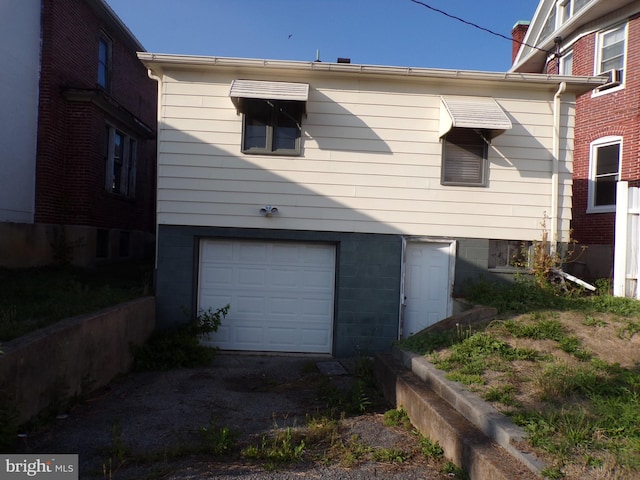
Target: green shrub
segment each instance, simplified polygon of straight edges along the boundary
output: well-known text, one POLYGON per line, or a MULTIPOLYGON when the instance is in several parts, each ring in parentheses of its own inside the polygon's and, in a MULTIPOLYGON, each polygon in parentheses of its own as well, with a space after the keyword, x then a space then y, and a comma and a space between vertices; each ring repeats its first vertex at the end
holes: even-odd
POLYGON ((146 344, 133 347, 135 369, 139 371, 150 370, 167 370, 184 367, 191 368, 209 363, 215 355, 217 349, 200 344, 201 337, 216 331, 228 313, 230 305, 214 310, 210 308, 200 311, 196 319, 173 330, 162 330, 154 333, 146 344))

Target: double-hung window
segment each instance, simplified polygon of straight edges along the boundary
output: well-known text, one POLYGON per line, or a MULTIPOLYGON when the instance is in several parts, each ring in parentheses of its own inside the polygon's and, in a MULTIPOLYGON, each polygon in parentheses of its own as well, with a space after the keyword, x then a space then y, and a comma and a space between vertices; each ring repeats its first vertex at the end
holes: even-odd
POLYGON ((616 189, 617 183, 620 179, 620 171, 622 147, 622 137, 606 137, 591 143, 590 158, 589 201, 588 212, 594 213, 603 212, 611 212, 615 211, 616 198, 616 189))
POLYGON ((609 82, 598 89, 598 91, 604 91, 622 84, 624 80, 624 75, 626 48, 626 23, 611 29, 597 33, 596 60, 595 64, 596 68, 595 75, 609 74, 609 82))
POLYGON ((569 50, 562 55, 559 60, 559 74, 564 75, 572 75, 573 69, 573 51, 569 50))
POLYGON ((103 35, 99 38, 98 49, 98 65, 97 84, 106 90, 109 90, 111 86, 111 74, 112 44, 109 38, 103 35))
POLYGON ((300 148, 301 126, 303 107, 302 102, 248 98, 243 100, 243 109, 244 115, 243 128, 242 151, 247 153, 290 155, 300 155, 300 148))
POLYGON ((136 171, 137 143, 136 139, 111 126, 106 126, 106 177, 105 186, 107 191, 111 193, 128 197, 134 197, 135 193, 136 171))
POLYGON ((490 137, 487 133, 476 129, 460 128, 454 128, 443 137, 443 155, 442 184, 447 185, 486 186, 487 154, 488 150, 487 143, 490 137))

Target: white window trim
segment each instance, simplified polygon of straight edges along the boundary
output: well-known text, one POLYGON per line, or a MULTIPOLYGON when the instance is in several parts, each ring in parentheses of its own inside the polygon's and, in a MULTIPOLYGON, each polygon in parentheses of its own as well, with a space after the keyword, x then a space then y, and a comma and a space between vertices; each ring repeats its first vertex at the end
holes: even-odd
POLYGON ((627 73, 628 45, 628 22, 621 24, 617 24, 609 28, 597 32, 595 40, 594 67, 594 75, 596 76, 604 73, 599 71, 600 67, 602 47, 602 40, 605 34, 622 27, 624 28, 624 52, 623 69, 624 73, 622 82, 617 86, 600 90, 601 89, 595 88, 592 92, 592 97, 595 97, 619 91, 625 88, 627 73))
POLYGON ((590 144, 589 163, 588 193, 587 214, 594 213, 610 213, 615 212, 615 205, 597 206, 594 205, 595 197, 596 155, 595 154, 598 148, 616 144, 620 144, 619 151, 618 176, 619 182, 621 175, 623 153, 623 137, 619 136, 608 136, 597 139, 590 144))
POLYGON ((573 52, 573 48, 565 51, 559 59, 559 75, 572 75, 573 67, 573 61, 574 57, 573 52), (571 66, 572 64, 571 72, 567 72, 566 62, 567 64, 567 58, 571 58, 571 66))
POLYGON ((110 124, 106 124, 109 131, 107 141, 108 142, 106 163, 105 186, 106 191, 113 195, 131 198, 135 197, 135 189, 137 170, 137 138, 129 135, 122 130, 117 128, 110 124), (116 132, 123 136, 123 144, 122 174, 124 181, 120 192, 114 192, 112 188, 114 179, 114 139, 116 132))

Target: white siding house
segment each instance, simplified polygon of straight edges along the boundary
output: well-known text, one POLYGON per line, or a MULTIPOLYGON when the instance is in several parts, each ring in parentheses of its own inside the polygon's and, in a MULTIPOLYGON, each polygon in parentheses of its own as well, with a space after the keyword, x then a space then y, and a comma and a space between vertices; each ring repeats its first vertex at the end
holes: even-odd
POLYGON ((231 303, 230 316, 211 342, 232 350, 298 351, 346 355, 357 349, 370 351, 387 348, 394 339, 414 333, 451 313, 451 290, 478 273, 510 271, 509 261, 501 259, 510 243, 540 239, 543 220, 556 241, 568 240, 571 203, 572 144, 575 95, 600 85, 600 78, 490 73, 324 63, 197 57, 140 53, 139 57, 159 83, 157 222, 158 226, 158 311, 161 326, 180 321, 179 307, 203 308, 231 303))

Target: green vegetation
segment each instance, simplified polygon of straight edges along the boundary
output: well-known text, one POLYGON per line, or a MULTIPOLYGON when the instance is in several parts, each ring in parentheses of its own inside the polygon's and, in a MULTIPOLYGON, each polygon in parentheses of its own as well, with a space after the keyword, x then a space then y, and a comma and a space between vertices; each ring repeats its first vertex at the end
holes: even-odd
POLYGON ((385 425, 390 426, 401 427, 407 430, 411 430, 413 427, 406 411, 402 408, 398 409, 387 410, 384 414, 384 421, 385 425))
POLYGON ((217 330, 221 323, 228 313, 230 305, 215 310, 210 307, 205 310, 201 310, 195 319, 174 329, 170 329, 155 331, 147 343, 143 345, 133 347, 135 369, 139 371, 152 370, 168 370, 181 367, 190 368, 208 364, 214 357, 216 352, 215 348, 200 344, 201 338, 217 330))
POLYGON ((254 460, 259 460, 263 461, 267 470, 273 470, 281 465, 301 461, 306 448, 305 442, 300 435, 295 435, 293 428, 288 428, 283 431, 277 431, 271 438, 264 434, 261 444, 257 446, 249 446, 242 451, 242 455, 246 458, 254 460))
POLYGON ((56 322, 64 318, 91 312, 113 305, 149 294, 152 280, 152 266, 147 263, 135 263, 109 265, 92 269, 64 266, 24 269, 14 269, 0 268, 0 341, 7 341, 56 322))
MULTIPOLYGON (((624 368, 614 361, 616 348, 607 341, 631 342, 640 331, 640 302, 614 297, 607 293, 585 296, 569 290, 523 278, 512 285, 493 284, 480 282, 470 286, 468 299, 474 303, 497 307, 500 317, 489 324, 474 326, 474 332, 461 336, 458 329, 429 336, 410 338, 399 343, 401 347, 427 355, 437 367, 447 372, 447 378, 463 383, 524 427, 533 448, 544 458, 548 465, 544 473, 547 478, 592 478, 597 474, 602 478, 640 478, 640 363, 624 368), (588 348, 582 339, 589 338, 588 348), (607 362, 599 357, 606 353, 607 362)), ((628 359, 621 353, 620 361, 628 359)))

